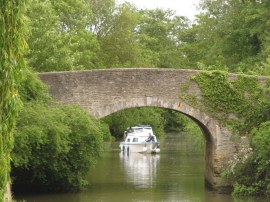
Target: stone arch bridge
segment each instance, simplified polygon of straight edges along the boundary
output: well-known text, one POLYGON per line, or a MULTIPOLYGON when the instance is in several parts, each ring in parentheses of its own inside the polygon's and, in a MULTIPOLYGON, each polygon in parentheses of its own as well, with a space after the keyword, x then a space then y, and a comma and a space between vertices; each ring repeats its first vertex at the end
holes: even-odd
MULTIPOLYGON (((199 109, 190 106, 179 98, 179 94, 181 93, 180 86, 186 84, 190 77, 200 72, 193 70, 141 68, 133 69, 129 68, 127 69, 111 69, 82 71, 60 72, 40 73, 38 77, 49 86, 50 94, 56 99, 64 103, 68 103, 77 104, 86 109, 92 115, 97 118, 101 118, 108 115, 123 109, 138 107, 151 106, 171 109, 183 113, 192 119, 198 124, 202 131, 206 141, 205 148, 205 178, 207 183, 217 190, 231 185, 221 178, 221 173, 226 166, 228 162, 237 151, 238 145, 231 141, 231 132, 222 126, 220 122, 212 118, 204 112, 199 109)), ((189 90, 193 94, 200 96, 200 90, 197 85, 192 85, 189 90)), ((233 79, 236 75, 228 75, 233 79)))

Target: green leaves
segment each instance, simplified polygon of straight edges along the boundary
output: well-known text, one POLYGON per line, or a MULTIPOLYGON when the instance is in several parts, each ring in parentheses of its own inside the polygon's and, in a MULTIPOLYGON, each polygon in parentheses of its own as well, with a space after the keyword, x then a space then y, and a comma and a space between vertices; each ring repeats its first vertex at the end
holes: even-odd
POLYGON ((110 25, 111 27, 110 31, 103 36, 104 37, 99 37, 99 41, 101 46, 102 51, 102 58, 106 67, 132 67, 137 66, 141 56, 140 53, 140 49, 138 41, 136 36, 134 32, 138 23, 138 15, 132 6, 128 4, 124 4, 116 9, 117 13, 113 16, 113 20, 110 25))
POLYGON ((103 136, 101 130, 97 121, 92 118, 83 110, 77 106, 61 106, 50 108, 46 104, 28 103, 24 108, 19 117, 15 134, 15 147, 12 156, 12 163, 13 167, 12 171, 14 179, 13 184, 17 185, 37 186, 44 190, 63 190, 67 191, 74 190, 78 190, 85 186, 86 182, 85 178, 90 168, 94 165, 102 150, 102 144, 103 136))
POLYGON ((268 121, 261 124, 256 128, 252 129, 250 136, 251 142, 254 152, 252 156, 250 157, 248 161, 241 165, 239 164, 234 176, 236 182, 234 186, 234 195, 262 195, 269 196, 270 192, 270 186, 269 188, 270 178, 270 158, 269 160, 270 152, 270 126, 270 122, 268 121))
POLYGON ((103 121, 109 125, 110 126, 111 134, 118 138, 122 138, 123 134, 123 133, 129 126, 142 125, 151 125, 156 135, 160 137, 164 134, 164 127, 165 121, 162 116, 161 114, 162 110, 161 109, 153 108, 133 108, 135 109, 131 109, 123 110, 121 111, 104 118, 103 121))
POLYGON ((57 1, 51 0, 40 1, 32 0, 28 10, 29 22, 31 29, 28 41, 30 49, 28 56, 30 66, 40 71, 55 71, 123 67, 155 67, 200 69, 203 65, 215 70, 228 70, 232 72, 244 72, 264 74, 269 74, 269 19, 269 5, 266 0, 261 2, 253 1, 235 1, 231 0, 225 1, 220 0, 214 1, 205 0, 201 1, 201 13, 197 17, 196 22, 192 24, 188 19, 182 16, 176 16, 173 10, 141 10, 128 3, 117 5, 115 0, 61 0, 57 1))
POLYGON ((25 67, 23 56, 25 48, 25 43, 24 39, 25 35, 24 21, 25 1, 15 0, 1 0, 0 3, 0 82, 0 121, 0 190, 0 200, 3 200, 7 182, 9 180, 10 166, 10 153, 13 147, 13 131, 17 114, 21 104, 17 92, 17 88, 20 81, 20 71, 25 67))
POLYGON ((269 41, 269 29, 267 24, 269 23, 269 3, 266 1, 238 1, 230 0, 226 1, 218 0, 217 1, 203 0, 200 5, 202 12, 198 15, 197 22, 192 28, 196 33, 196 40, 192 44, 188 44, 187 47, 196 46, 199 54, 195 60, 208 66, 226 67, 231 72, 247 72, 256 71, 268 75, 269 71, 268 72, 260 70, 257 66, 261 66, 262 62, 266 62, 269 54, 269 41))
POLYGON ((35 73, 28 69, 27 68, 24 72, 24 74, 22 77, 22 81, 20 86, 19 87, 19 92, 21 100, 25 103, 32 101, 36 101, 44 103, 51 101, 51 96, 49 95, 48 88, 38 77, 35 73))
POLYGON ((188 62, 182 47, 187 42, 184 34, 188 27, 188 21, 185 17, 175 16, 175 13, 171 10, 165 10, 158 9, 154 10, 141 10, 141 19, 138 25, 137 32, 140 43, 144 48, 151 51, 152 57, 156 57, 153 64, 155 67, 178 68, 185 68, 185 66, 188 62))
POLYGON ((256 150, 258 157, 259 158, 267 162, 264 162, 268 164, 269 164, 270 148, 270 123, 269 121, 261 124, 258 128, 254 128, 252 131, 251 136, 251 143, 254 149, 256 150))
POLYGON ((265 114, 269 105, 266 103, 269 103, 266 88, 258 82, 257 76, 252 76, 238 75, 234 80, 229 80, 227 72, 217 71, 204 71, 191 78, 191 81, 196 82, 199 86, 203 97, 199 99, 187 93, 188 87, 182 89, 183 92, 180 97, 189 104, 194 105, 202 109, 206 112, 217 118, 230 125, 242 134, 248 133, 252 128, 257 126, 266 119, 267 115, 265 114), (238 120, 230 120, 230 115, 234 115, 238 120), (242 126, 243 123, 246 126, 242 126))
POLYGON ((183 88, 183 94, 181 98, 188 103, 192 105, 193 104, 213 117, 219 119, 226 126, 234 129, 234 136, 239 135, 247 136, 247 134, 250 134, 250 142, 253 149, 243 147, 239 150, 240 158, 234 159, 233 166, 227 174, 231 177, 234 183, 234 195, 269 195, 270 191, 269 186, 270 179, 269 176, 270 168, 269 166, 270 162, 269 158, 270 154, 270 122, 270 108, 268 82, 264 84, 259 83, 257 76, 238 75, 233 79, 228 79, 228 72, 212 71, 205 71, 199 73, 192 78, 190 82, 196 82, 201 90, 201 99, 196 98, 197 103, 190 103, 188 99, 188 88, 183 88))
POLYGON ((186 51, 185 46, 193 36, 188 36, 184 33, 189 29, 189 23, 186 18, 179 16, 175 16, 175 12, 168 10, 139 10, 134 6, 128 3, 117 5, 114 0, 78 0, 74 1, 64 0, 57 1, 49 0, 42 1, 36 0, 32 0, 28 10, 29 23, 31 30, 28 40, 29 46, 29 51, 28 58, 30 66, 39 71, 56 71, 86 69, 121 67, 184 67, 196 64, 187 57, 191 50, 186 51))
POLYGON ((89 30, 91 26, 90 22, 91 12, 89 3, 84 3, 84 1, 68 1, 64 0, 60 1, 55 1, 45 0, 47 1, 32 0, 27 13, 30 20, 31 35, 29 35, 28 42, 30 51, 27 57, 29 62, 29 65, 38 71, 57 71, 95 68, 102 65, 97 59, 97 55, 99 54, 99 45, 93 35, 89 30))

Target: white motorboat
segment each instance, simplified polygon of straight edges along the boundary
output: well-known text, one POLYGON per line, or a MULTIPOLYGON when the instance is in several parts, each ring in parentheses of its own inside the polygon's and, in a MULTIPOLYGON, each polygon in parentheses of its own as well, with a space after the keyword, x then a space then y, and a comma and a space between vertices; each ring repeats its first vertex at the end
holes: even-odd
POLYGON ((159 153, 160 151, 159 142, 157 142, 157 138, 156 137, 153 133, 152 127, 147 125, 143 125, 139 126, 135 126, 127 128, 127 129, 124 133, 124 141, 120 143, 120 148, 122 152, 126 152, 129 153, 133 152, 146 153, 159 153))

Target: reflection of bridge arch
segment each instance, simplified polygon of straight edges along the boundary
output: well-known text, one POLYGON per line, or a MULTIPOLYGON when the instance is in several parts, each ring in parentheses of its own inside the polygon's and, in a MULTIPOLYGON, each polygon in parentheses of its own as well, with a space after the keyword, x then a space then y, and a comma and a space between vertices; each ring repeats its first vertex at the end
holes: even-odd
MULTIPOLYGON (((227 185, 226 182, 223 182, 220 175, 224 167, 236 151, 234 143, 230 139, 231 133, 218 122, 199 109, 190 106, 179 98, 180 91, 180 87, 186 84, 190 77, 198 73, 198 71, 173 69, 114 69, 67 72, 56 72, 39 74, 39 76, 50 88, 50 92, 54 98, 62 102, 67 103, 77 104, 83 107, 92 115, 97 118, 101 118, 108 115, 123 109, 138 107, 151 106, 172 109, 180 112, 190 117, 199 125, 202 130, 206 140, 205 154, 206 162, 206 170, 205 177, 207 182, 215 188, 221 187, 227 185)), ((190 85, 189 92, 200 98, 201 91, 195 83, 190 85)))

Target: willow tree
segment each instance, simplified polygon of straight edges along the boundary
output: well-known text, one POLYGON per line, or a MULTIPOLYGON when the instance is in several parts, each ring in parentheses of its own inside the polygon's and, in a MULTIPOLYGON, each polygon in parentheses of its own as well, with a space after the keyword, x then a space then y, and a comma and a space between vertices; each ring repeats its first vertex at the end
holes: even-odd
POLYGON ((17 91, 18 84, 20 80, 20 73, 24 65, 23 53, 25 48, 23 18, 24 9, 25 9, 26 0, 0 0, 0 92, 1 90, 0 99, 0 201, 4 201, 4 194, 6 189, 6 185, 9 180, 10 168, 10 153, 13 147, 13 131, 16 117, 20 104, 20 100, 17 91))

